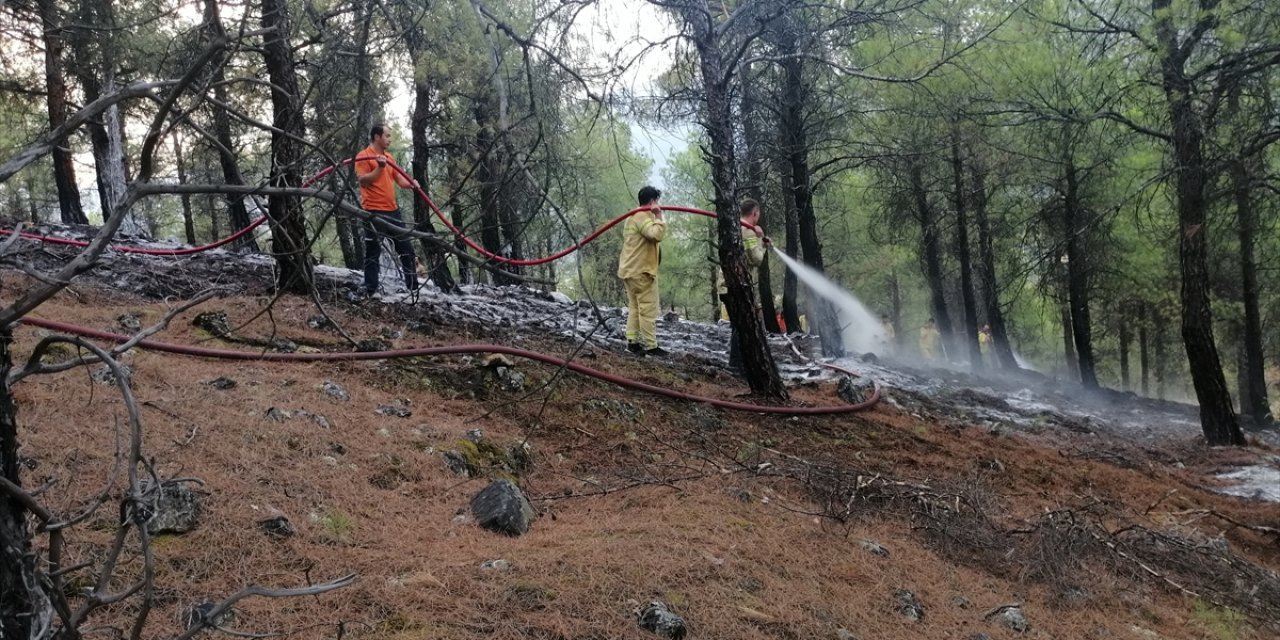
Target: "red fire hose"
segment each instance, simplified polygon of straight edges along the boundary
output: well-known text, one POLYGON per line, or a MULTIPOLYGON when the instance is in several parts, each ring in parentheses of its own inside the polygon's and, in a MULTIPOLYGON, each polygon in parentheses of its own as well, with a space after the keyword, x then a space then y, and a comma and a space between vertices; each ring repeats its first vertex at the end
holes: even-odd
MULTIPOLYGON (((469 247, 494 262, 519 266, 532 266, 552 262, 578 250, 632 215, 648 209, 644 207, 631 210, 611 220, 571 246, 550 255, 531 259, 514 259, 492 253, 481 246, 454 225, 421 187, 415 187, 414 192, 427 203, 433 212, 447 228, 469 247)), ((119 252, 161 256, 182 256, 196 254, 229 244, 248 234, 267 220, 266 215, 257 219, 244 228, 227 237, 208 244, 177 249, 166 249, 139 247, 124 245, 113 245, 112 249, 119 252)), ((55 244, 84 247, 89 245, 88 241, 70 239, 24 232, 18 235, 24 238, 55 244)), ((303 182, 302 187, 309 187, 341 167, 363 160, 374 160, 373 156, 359 156, 328 167, 303 182)), ((688 213, 715 218, 718 214, 698 208, 667 205, 662 205, 662 210, 688 213)), ((400 176, 413 180, 410 175, 392 161, 387 164, 400 176)), ((0 229, 0 235, 11 235, 13 230, 0 229)), ((752 228, 744 223, 744 227, 752 228)))
MULTIPOLYGON (((143 339, 137 343, 139 347, 155 351, 183 355, 218 359, 284 362, 313 362, 356 361, 471 353, 499 353, 536 361, 560 367, 625 388, 665 397, 707 404, 726 409, 770 414, 793 415, 827 415, 864 411, 876 405, 881 397, 879 386, 874 386, 870 397, 860 403, 822 407, 795 407, 758 405, 696 395, 653 385, 595 369, 540 352, 493 344, 468 344, 433 347, 418 347, 372 352, 284 353, 250 352, 173 344, 143 339)), ((117 343, 128 342, 131 337, 56 321, 40 319, 27 316, 20 321, 29 325, 117 343)), ((857 375, 839 366, 823 363, 825 367, 851 375, 857 375)))

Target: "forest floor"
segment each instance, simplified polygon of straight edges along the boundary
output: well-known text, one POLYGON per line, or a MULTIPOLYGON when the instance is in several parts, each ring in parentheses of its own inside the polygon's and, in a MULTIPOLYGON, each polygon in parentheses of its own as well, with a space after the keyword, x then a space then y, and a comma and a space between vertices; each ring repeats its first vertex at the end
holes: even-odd
MULTIPOLYGON (((627 391, 545 365, 517 360, 504 377, 477 355, 313 364, 204 360, 139 349, 124 356, 143 417, 144 449, 161 478, 198 478, 204 507, 198 528, 155 539, 157 603, 146 638, 179 634, 183 611, 200 602, 219 601, 249 584, 291 588, 355 572, 356 584, 318 597, 241 600, 229 629, 307 638, 652 638, 636 621, 636 611, 657 599, 686 620, 689 638, 925 638, 1275 638, 1280 627, 1280 503, 1228 495, 1227 471, 1275 467, 1278 453, 1267 435, 1248 448, 1207 448, 1200 442, 1193 408, 1117 394, 1082 394, 1050 381, 997 379, 855 359, 849 364, 886 383, 886 400, 869 412, 831 416, 780 416, 735 412, 627 391), (468 515, 469 499, 495 477, 516 478, 538 513, 528 534, 509 538, 482 530, 468 515), (288 517, 297 534, 272 537, 258 523, 277 516, 288 517), (470 468, 461 475, 446 464, 447 452, 461 453, 470 468)), ((618 314, 522 288, 474 287, 462 296, 344 302, 355 274, 328 270, 318 298, 269 298, 270 264, 220 252, 181 260, 111 254, 103 265, 32 315, 125 333, 158 321, 180 300, 217 285, 222 295, 178 315, 156 340, 246 350, 256 347, 217 338, 191 324, 200 312, 224 312, 234 335, 256 343, 284 338, 303 350, 350 351, 349 337, 397 347, 492 342, 570 356, 593 368, 703 395, 735 399, 748 389, 722 367, 725 328, 671 319, 662 324, 673 357, 640 359, 625 353, 616 337, 618 314), (319 318, 318 299, 341 332, 319 318)), ((102 489, 125 431, 121 395, 92 367, 26 379, 15 388, 27 485, 48 487, 41 496, 56 514, 73 514, 102 489)), ((835 381, 779 343, 775 345, 797 405, 836 405, 835 381)), ((117 510, 108 507, 69 534, 71 563, 97 557, 109 543, 117 510)), ((138 606, 133 599, 104 611, 92 624, 121 627, 138 606)), ((16 332, 15 354, 23 358, 45 332, 24 326, 16 332)), ((24 259, 46 266, 66 259, 63 250, 30 248, 24 259)), ((0 296, 10 300, 31 281, 6 270, 0 296)), ((140 572, 141 559, 129 556, 118 570, 122 580, 140 572)), ((96 576, 76 575, 69 582, 85 586, 96 576)))

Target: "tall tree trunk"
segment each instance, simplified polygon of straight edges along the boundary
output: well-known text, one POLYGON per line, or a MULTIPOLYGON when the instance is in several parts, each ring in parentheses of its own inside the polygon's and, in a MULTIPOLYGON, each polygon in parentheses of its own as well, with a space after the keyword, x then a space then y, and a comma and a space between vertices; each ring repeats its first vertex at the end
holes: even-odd
MULTIPOLYGON (((782 62, 784 88, 781 125, 791 182, 791 190, 787 195, 794 200, 803 262, 820 273, 826 273, 817 229, 816 214, 813 203, 808 162, 808 151, 804 109, 808 93, 804 82, 802 58, 792 55, 782 62)), ((846 354, 838 311, 831 302, 819 296, 811 296, 811 306, 816 317, 811 319, 820 338, 823 352, 826 357, 841 357, 846 354)), ((783 42, 782 49, 788 54, 795 54, 796 48, 793 38, 783 42)))
POLYGON ((1153 370, 1156 383, 1156 398, 1162 400, 1166 398, 1166 369, 1167 361, 1165 349, 1166 335, 1165 319, 1160 312, 1156 311, 1153 315, 1153 349, 1154 365, 1153 370))
MULTIPOLYGON (((261 26, 270 32, 263 37, 263 54, 270 82, 274 129, 271 136, 271 185, 279 187, 299 187, 302 181, 300 173, 302 155, 301 140, 305 138, 305 126, 292 49, 289 39, 292 33, 286 0, 261 0, 261 26)), ((300 200, 294 196, 273 195, 268 198, 268 210, 272 231, 272 248, 277 264, 277 287, 283 291, 302 294, 310 292, 313 281, 313 269, 308 246, 304 214, 300 200)))
POLYGON ((922 256, 924 263, 926 280, 930 289, 931 311, 933 317, 945 344, 952 334, 952 325, 946 302, 946 288, 943 274, 941 248, 934 213, 928 199, 928 193, 925 187, 920 156, 912 155, 908 160, 908 177, 917 218, 921 226, 922 256))
MULTIPOLYGON (((63 73, 64 31, 56 0, 37 0, 42 25, 45 54, 44 59, 46 86, 46 100, 50 129, 55 129, 65 123, 68 114, 66 82, 63 73)), ((69 224, 87 224, 88 220, 82 206, 76 180, 69 138, 65 138, 57 143, 52 152, 55 182, 57 189, 62 223, 69 224)))
POLYGON ((1120 386, 1122 391, 1127 391, 1131 390, 1130 376, 1130 365, 1129 354, 1131 349, 1132 335, 1130 324, 1123 307, 1120 310, 1118 331, 1119 353, 1119 361, 1121 382, 1120 386))
MULTIPOLYGON (((196 236, 191 201, 191 194, 183 193, 180 197, 185 238, 188 245, 195 245, 197 241, 196 236)), ((175 129, 172 134, 172 140, 178 177, 178 183, 182 185, 188 183, 188 178, 183 150, 179 132, 175 129)))
MULTIPOLYGON (((430 152, 429 126, 432 119, 431 111, 433 92, 428 69, 426 68, 428 52, 425 34, 419 25, 413 25, 405 32, 405 39, 414 68, 414 104, 410 125, 413 147, 412 174, 425 191, 430 191, 429 166, 430 152)), ((458 291, 458 287, 449 270, 444 251, 422 239, 419 243, 426 258, 430 278, 442 291, 449 293, 458 291)), ((433 212, 427 203, 415 195, 413 207, 415 226, 418 230, 434 234, 436 230, 432 220, 433 212)))
POLYGON ((1073 333, 1072 316, 1069 303, 1064 302, 1060 308, 1061 312, 1061 321, 1064 349, 1064 355, 1068 372, 1067 375, 1073 377, 1078 377, 1079 365, 1077 354, 1075 348, 1075 339, 1073 333))
MULTIPOLYGON (((110 0, 81 0, 79 18, 82 27, 75 31, 73 38, 75 57, 74 69, 81 86, 86 104, 115 91, 115 71, 114 12, 110 0)), ((90 135, 101 210, 104 222, 124 196, 127 180, 127 174, 121 114, 118 105, 112 105, 105 110, 99 119, 92 119, 86 125, 90 135)))
POLYGON ((1257 217, 1252 197, 1253 177, 1245 161, 1239 160, 1231 164, 1231 176, 1237 216, 1243 310, 1241 343, 1243 356, 1242 369, 1244 383, 1241 388, 1241 413, 1251 418, 1256 427, 1270 423, 1271 419, 1265 376, 1264 348, 1260 309, 1260 298, 1255 255, 1257 217))
POLYGON ((1088 268, 1089 257, 1085 239, 1088 227, 1079 190, 1079 177, 1074 155, 1073 127, 1069 122, 1063 125, 1061 148, 1064 175, 1063 216, 1067 265, 1067 287, 1072 333, 1074 339, 1078 370, 1081 383, 1086 389, 1094 389, 1098 387, 1092 341, 1089 301, 1090 291, 1088 268))
POLYGON ((981 369, 983 365, 981 350, 977 338, 978 328, 977 308, 974 292, 973 274, 967 215, 967 202, 964 179, 964 161, 961 154, 958 126, 953 125, 951 136, 951 154, 950 159, 953 181, 953 205, 956 216, 955 238, 960 274, 961 299, 964 315, 963 321, 964 331, 960 344, 966 345, 969 356, 970 367, 981 369))
POLYGON ((1148 304, 1144 302, 1140 304, 1138 321, 1139 335, 1139 357, 1141 373, 1141 395, 1148 398, 1150 394, 1149 380, 1150 376, 1149 335, 1148 304))
POLYGON ((979 239, 980 276, 982 301, 987 323, 990 327, 992 338, 992 350, 1001 367, 1007 370, 1015 370, 1019 368, 1010 343, 1007 328, 999 298, 999 286, 995 265, 995 255, 988 208, 988 197, 985 172, 980 164, 976 161, 970 161, 971 183, 974 219, 978 229, 979 239))
MULTIPOLYGON (((744 161, 747 184, 745 190, 748 196, 760 203, 762 212, 759 224, 764 230, 766 217, 764 210, 769 209, 772 216, 778 216, 776 207, 764 206, 765 157, 760 122, 761 118, 756 91, 749 64, 741 70, 740 83, 741 87, 741 117, 743 125, 744 161)), ((778 321, 778 313, 774 302, 768 253, 756 273, 761 310, 766 330, 771 333, 781 333, 778 321)))
MULTIPOLYGON (((459 259, 458 264, 458 284, 465 285, 475 282, 473 270, 469 262, 459 259)), ((451 212, 451 219, 454 226, 459 229, 466 229, 465 222, 465 208, 461 206, 454 206, 451 212)), ((459 162, 455 159, 447 163, 446 171, 448 184, 456 187, 459 183, 457 174, 459 162)), ((469 249, 460 237, 454 237, 454 246, 459 255, 465 255, 469 249)))
POLYGON ((1185 71, 1186 60, 1191 51, 1179 44, 1170 0, 1151 0, 1156 39, 1159 45, 1161 77, 1171 123, 1170 139, 1172 148, 1176 197, 1179 225, 1179 252, 1182 278, 1181 295, 1182 314, 1181 331, 1200 411, 1202 429, 1206 442, 1211 446, 1246 445, 1228 390, 1214 338, 1208 267, 1208 240, 1206 187, 1209 180, 1208 169, 1203 154, 1203 126, 1194 102, 1197 94, 1185 71))
MULTIPOLYGON (((26 510, 18 500, 0 493, 0 637, 24 640, 39 638, 35 632, 52 624, 53 609, 42 589, 36 573, 37 554, 33 552, 26 510)), ((11 350, 12 336, 10 327, 2 327, 0 331, 0 476, 16 485, 21 486, 16 413, 17 409, 8 381, 12 360, 11 350)))
MULTIPOLYGON (((481 244, 489 253, 512 258, 511 252, 503 243, 503 230, 504 216, 501 210, 504 206, 502 186, 503 172, 499 156, 501 146, 495 139, 495 115, 489 98, 482 98, 476 102, 473 111, 477 129, 475 144, 478 152, 476 178, 480 189, 481 244)), ((502 286, 516 283, 496 271, 493 275, 495 285, 502 286)))
MULTIPOLYGON (((229 104, 223 64, 213 64, 211 80, 217 105, 212 106, 214 136, 220 147, 218 156, 224 184, 241 185, 246 184, 238 168, 238 161, 234 153, 236 149, 233 139, 229 113, 221 105, 229 104)), ((226 201, 232 229, 237 231, 248 226, 252 223, 243 195, 227 194, 226 201)), ((220 38, 226 35, 220 18, 218 0, 204 0, 204 15, 205 25, 212 37, 220 38)), ((246 234, 231 245, 238 249, 259 252, 259 247, 252 234, 246 234)), ((213 238, 222 237, 214 225, 213 238)))
MULTIPOLYGON (((798 295, 798 283, 796 274, 790 269, 784 269, 783 278, 783 306, 782 310, 783 320, 788 332, 797 332, 803 329, 799 320, 798 295)), ((784 254, 795 260, 799 260, 799 235, 798 218, 793 198, 784 197, 784 217, 785 233, 784 254)), ((790 173, 784 170, 779 173, 783 194, 792 192, 790 173)))
POLYGON ((753 393, 777 400, 789 398, 767 344, 763 323, 754 304, 754 295, 746 262, 738 210, 735 205, 736 185, 735 156, 727 82, 729 77, 725 70, 718 34, 711 18, 713 14, 707 0, 689 0, 682 12, 691 29, 691 34, 699 59, 706 110, 704 125, 709 141, 709 159, 715 195, 720 264, 727 290, 726 303, 730 319, 739 335, 744 375, 753 393))

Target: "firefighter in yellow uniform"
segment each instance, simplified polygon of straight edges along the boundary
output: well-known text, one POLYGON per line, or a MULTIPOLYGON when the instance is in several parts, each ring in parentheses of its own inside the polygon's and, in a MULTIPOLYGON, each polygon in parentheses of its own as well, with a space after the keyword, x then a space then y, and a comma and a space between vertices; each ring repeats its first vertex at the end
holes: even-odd
POLYGON ((629 311, 626 332, 629 351, 638 355, 664 356, 668 353, 657 345, 656 321, 659 314, 658 275, 660 260, 660 244, 665 235, 666 225, 658 200, 662 192, 651 186, 644 186, 638 193, 639 206, 648 208, 629 217, 624 225, 623 247, 620 254, 617 275, 624 283, 627 294, 629 311))
POLYGON ((977 336, 980 350, 981 357, 985 360, 990 352, 992 343, 992 333, 989 324, 984 324, 982 328, 979 331, 977 336))
MULTIPOLYGON (((749 226, 742 231, 744 250, 749 273, 754 274, 764 261, 766 250, 763 233, 759 223, 761 212, 759 203, 753 199, 744 199, 739 206, 739 212, 742 223, 749 226)), ((731 326, 731 333, 728 356, 728 364, 731 369, 737 370, 741 369, 741 353, 738 333, 736 328, 731 326)), ((722 317, 729 318, 724 303, 727 290, 722 270, 717 270, 718 293, 722 302, 722 317)))
POLYGON ((920 329, 919 344, 921 355, 928 360, 934 360, 938 355, 938 348, 941 339, 941 335, 933 318, 929 318, 925 325, 920 329))

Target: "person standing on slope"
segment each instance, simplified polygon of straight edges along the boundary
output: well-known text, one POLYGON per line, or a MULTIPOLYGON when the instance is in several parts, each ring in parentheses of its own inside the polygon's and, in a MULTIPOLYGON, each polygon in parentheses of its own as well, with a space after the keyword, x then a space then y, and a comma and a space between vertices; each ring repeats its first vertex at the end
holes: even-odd
POLYGON ((660 244, 665 236, 666 226, 661 206, 657 204, 662 192, 651 186, 645 186, 638 191, 638 204, 645 209, 629 217, 624 224, 624 235, 617 275, 623 282, 627 293, 628 313, 626 336, 629 351, 637 355, 664 356, 668 353, 657 345, 656 322, 659 313, 658 278, 660 259, 660 244))
MULTIPOLYGON (((388 151, 392 140, 391 130, 384 124, 375 124, 370 131, 370 145, 360 152, 357 157, 368 158, 354 163, 360 189, 362 207, 375 218, 398 229, 405 230, 402 217, 398 207, 395 186, 407 189, 418 189, 418 182, 407 178, 393 168, 387 168, 388 163, 394 164, 394 159, 388 151)), ((371 221, 363 223, 365 247, 364 258, 364 285, 362 293, 368 296, 376 294, 379 288, 382 233, 371 221)), ((416 255, 407 233, 392 233, 391 238, 402 267, 406 286, 410 292, 416 291, 418 287, 416 255)))

